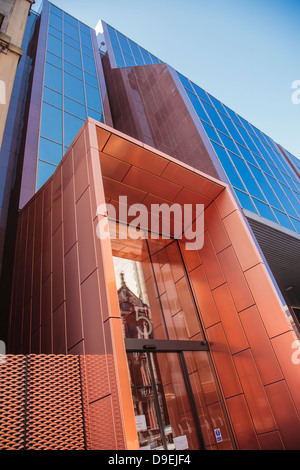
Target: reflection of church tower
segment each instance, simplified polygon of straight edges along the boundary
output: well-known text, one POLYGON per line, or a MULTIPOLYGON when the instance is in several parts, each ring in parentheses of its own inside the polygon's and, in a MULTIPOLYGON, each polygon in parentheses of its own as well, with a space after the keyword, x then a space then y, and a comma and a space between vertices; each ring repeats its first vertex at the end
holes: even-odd
POLYGON ((125 338, 152 338, 152 326, 149 306, 146 304, 131 291, 126 284, 124 273, 120 272, 121 286, 118 290, 118 297, 122 321, 123 333, 125 338))

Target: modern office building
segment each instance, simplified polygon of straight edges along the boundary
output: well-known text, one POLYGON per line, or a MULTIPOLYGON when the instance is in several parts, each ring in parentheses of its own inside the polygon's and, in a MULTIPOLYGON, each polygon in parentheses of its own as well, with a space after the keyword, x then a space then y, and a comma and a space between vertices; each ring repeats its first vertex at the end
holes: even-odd
POLYGON ((299 315, 300 191, 299 160, 250 123, 168 65, 102 21, 93 30, 46 0, 40 12, 29 16, 23 41, 29 62, 16 72, 25 85, 20 94, 18 112, 12 108, 10 127, 19 140, 18 147, 6 128, 1 150, 15 162, 17 171, 8 191, 11 217, 6 220, 5 262, 2 267, 3 334, 9 354, 0 366, 1 378, 6 390, 0 397, 4 417, 0 423, 0 447, 26 449, 210 449, 300 449, 300 404, 299 315))

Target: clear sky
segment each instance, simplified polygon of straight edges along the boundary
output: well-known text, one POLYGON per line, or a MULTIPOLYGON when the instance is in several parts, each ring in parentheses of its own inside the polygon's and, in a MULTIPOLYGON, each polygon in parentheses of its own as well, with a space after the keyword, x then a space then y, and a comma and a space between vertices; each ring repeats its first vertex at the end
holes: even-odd
MULTIPOLYGON (((55 0, 51 2, 93 28, 100 18, 139 44, 189 78, 267 134, 300 159, 300 104, 292 103, 292 83, 300 78, 300 0, 130 0, 55 0)), ((37 0, 34 9, 38 9, 41 1, 37 0)))

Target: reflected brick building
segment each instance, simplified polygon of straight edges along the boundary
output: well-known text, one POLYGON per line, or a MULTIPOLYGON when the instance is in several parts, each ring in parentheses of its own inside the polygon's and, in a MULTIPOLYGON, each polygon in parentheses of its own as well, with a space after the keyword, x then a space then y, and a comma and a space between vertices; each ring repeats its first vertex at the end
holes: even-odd
MULTIPOLYGON (((15 244, 11 250, 11 272, 7 265, 2 275, 12 279, 10 295, 6 297, 7 312, 7 359, 0 371, 9 391, 14 389, 14 380, 18 377, 15 393, 0 397, 5 411, 0 427, 1 448, 152 449, 239 449, 243 450, 300 449, 299 386, 298 277, 300 182, 295 158, 250 124, 173 69, 104 23, 97 39, 95 31, 46 1, 36 23, 37 48, 35 53, 21 155, 22 165, 18 188, 15 244), (203 208, 204 212, 204 245, 189 251, 183 218, 172 216, 171 233, 166 232, 163 213, 156 216, 159 229, 154 238, 149 228, 155 205, 175 205, 183 210, 186 204, 192 207, 192 227, 196 227, 203 208), (139 230, 132 237, 131 224, 138 213, 132 213, 132 204, 141 216, 139 230), (63 393, 69 376, 73 376, 71 394, 63 393), (64 414, 71 424, 67 429, 60 425, 64 414), (114 217, 106 210, 105 203, 116 209, 114 217), (18 426, 26 416, 27 430, 18 426), (51 397, 51 386, 62 393, 51 397), (49 399, 55 410, 50 420, 49 399), (120 214, 129 214, 126 223, 120 214), (118 287, 121 272, 123 283, 118 287)), ((7 227, 7 238, 12 233, 13 225, 7 227)))

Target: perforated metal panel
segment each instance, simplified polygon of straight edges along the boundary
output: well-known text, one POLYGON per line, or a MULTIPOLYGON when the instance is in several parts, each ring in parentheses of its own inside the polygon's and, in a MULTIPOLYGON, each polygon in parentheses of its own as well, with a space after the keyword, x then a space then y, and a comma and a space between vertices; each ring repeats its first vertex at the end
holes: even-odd
POLYGON ((8 450, 18 450, 24 448, 25 441, 25 384, 26 356, 11 356, 9 355, 5 357, 5 362, 0 361, 0 448, 8 450))
POLYGON ((37 450, 46 449, 84 450, 84 435, 79 362, 77 356, 49 355, 41 355, 33 356, 28 356, 26 407, 26 448, 37 450))
POLYGON ((85 443, 81 389, 81 382, 79 356, 63 355, 7 355, 4 363, 0 363, 0 417, 0 449, 62 450, 66 449, 81 450, 85 449, 85 443))

